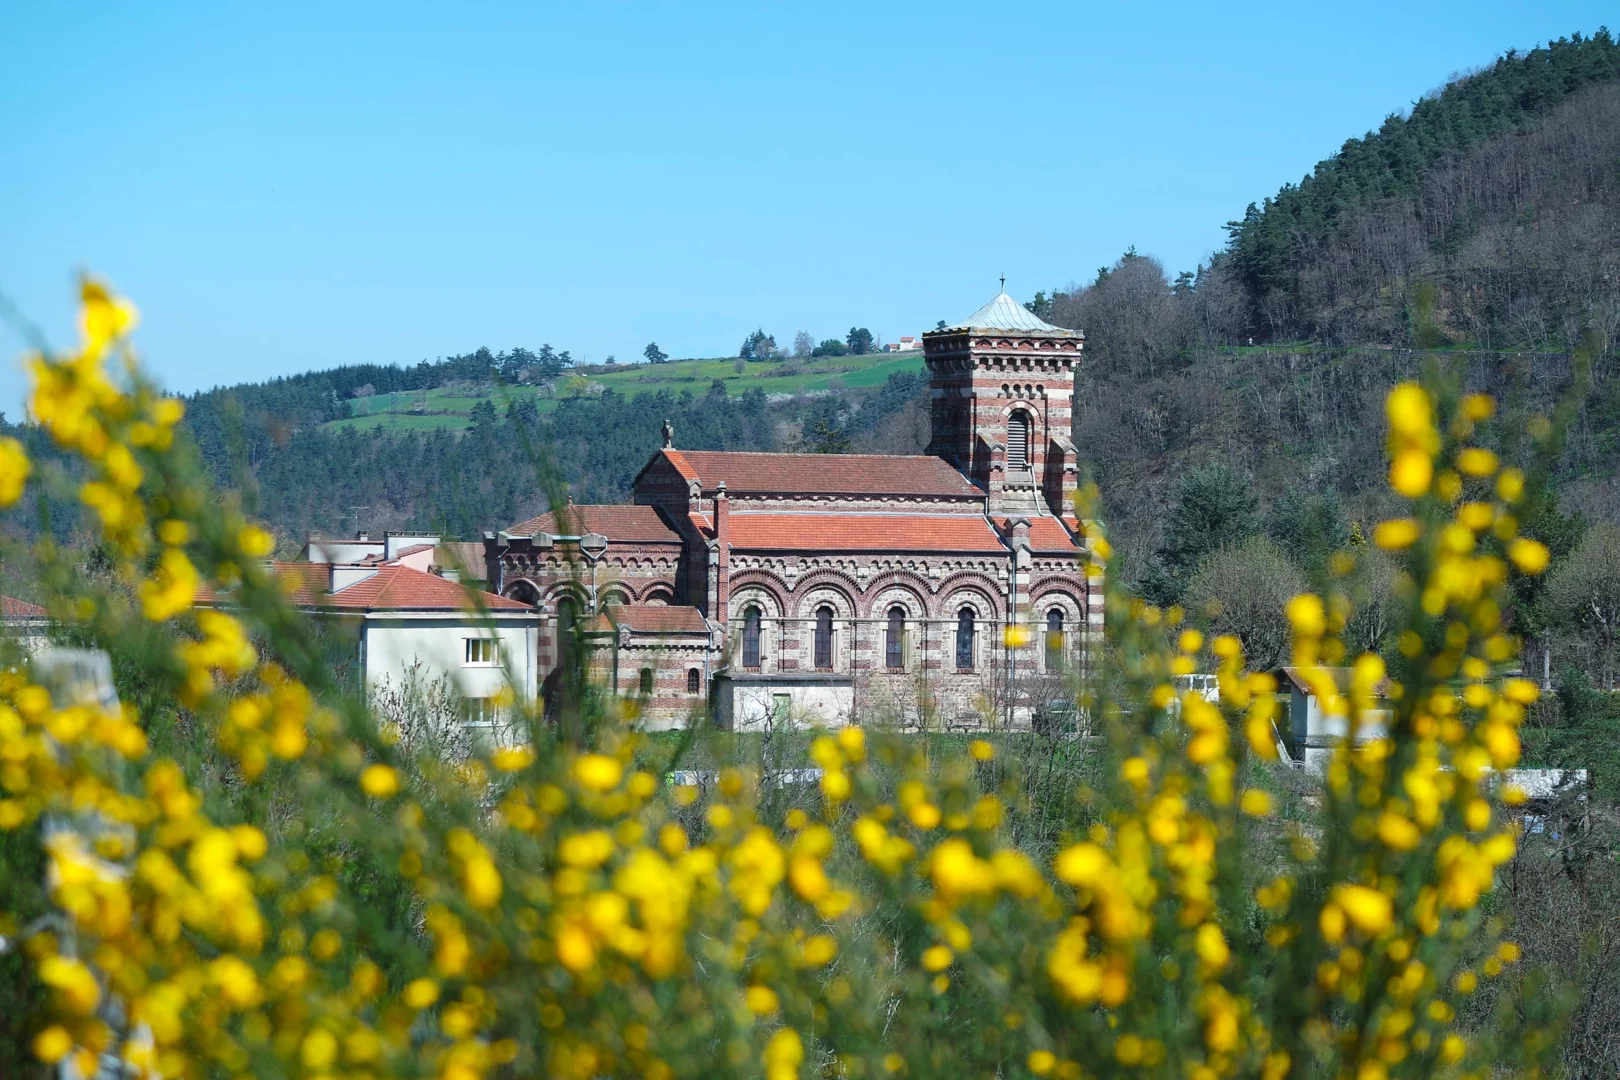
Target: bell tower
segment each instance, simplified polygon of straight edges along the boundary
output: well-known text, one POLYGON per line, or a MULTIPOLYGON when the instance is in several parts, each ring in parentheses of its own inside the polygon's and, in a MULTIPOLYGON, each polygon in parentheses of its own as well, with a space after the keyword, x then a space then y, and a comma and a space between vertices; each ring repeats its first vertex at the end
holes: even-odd
POLYGON ((1083 349, 1084 333, 1048 325, 1004 292, 958 324, 922 335, 931 382, 932 437, 928 452, 946 460, 989 494, 989 510, 995 514, 1073 514, 1071 499, 1077 484, 1077 463, 1071 424, 1075 366, 1083 349))

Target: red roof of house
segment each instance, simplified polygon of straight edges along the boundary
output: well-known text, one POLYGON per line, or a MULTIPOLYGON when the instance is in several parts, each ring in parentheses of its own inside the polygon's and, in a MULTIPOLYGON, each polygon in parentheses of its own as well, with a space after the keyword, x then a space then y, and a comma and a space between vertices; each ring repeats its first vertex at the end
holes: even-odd
POLYGON ((47 615, 46 609, 42 606, 6 595, 0 595, 0 614, 7 618, 43 617, 47 615))
POLYGON ((627 627, 636 633, 665 634, 708 634, 707 621, 695 606, 637 605, 609 605, 599 617, 592 629, 605 630, 604 619, 616 627, 627 627))
POLYGON ((1004 553, 1006 548, 991 525, 982 515, 927 515, 827 513, 769 513, 733 512, 730 517, 729 531, 732 548, 774 550, 991 552, 1004 553))
POLYGON ((505 597, 478 591, 436 575, 402 566, 384 566, 372 575, 322 598, 319 602, 328 607, 356 610, 469 610, 480 606, 493 610, 530 610, 530 606, 505 597))
MULTIPOLYGON (((371 610, 472 610, 480 603, 490 610, 531 610, 529 606, 508 598, 478 591, 436 575, 402 566, 384 565, 373 574, 335 593, 328 592, 332 567, 328 564, 297 562, 275 562, 270 567, 291 603, 301 607, 324 607, 358 611, 371 610)), ((205 605, 220 602, 220 596, 205 586, 198 590, 197 602, 205 605)))
POLYGON ((699 479, 705 491, 713 491, 722 480, 732 493, 837 494, 879 494, 971 498, 983 498, 983 493, 941 458, 921 455, 791 454, 746 452, 662 450, 669 462, 687 479, 699 479))
POLYGON ((515 536, 550 535, 582 535, 588 533, 598 533, 613 541, 645 543, 650 542, 681 543, 680 538, 653 507, 642 505, 573 505, 564 512, 570 532, 564 533, 556 512, 549 512, 507 529, 508 533, 515 536))

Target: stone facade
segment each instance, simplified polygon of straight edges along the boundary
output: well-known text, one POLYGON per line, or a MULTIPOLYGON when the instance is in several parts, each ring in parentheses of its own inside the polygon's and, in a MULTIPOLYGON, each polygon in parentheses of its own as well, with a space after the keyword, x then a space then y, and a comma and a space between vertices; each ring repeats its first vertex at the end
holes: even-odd
MULTIPOLYGON (((498 592, 538 607, 547 620, 540 669, 556 666, 559 628, 593 608, 608 615, 591 630, 615 649, 610 678, 622 693, 640 693, 651 670, 646 716, 651 727, 679 723, 711 688, 747 687, 750 702, 769 700, 790 713, 799 694, 818 723, 885 719, 908 726, 953 727, 1026 723, 1086 660, 1102 621, 1100 582, 1086 579, 1078 562, 1085 542, 1072 508, 1077 466, 1070 425, 1073 378, 1084 337, 1040 322, 1003 294, 960 325, 923 335, 932 389, 933 438, 927 456, 765 454, 679 450, 667 424, 663 446, 634 480, 631 506, 569 506, 486 538, 488 573, 498 592), (687 692, 701 652, 704 695, 687 692), (636 612, 656 607, 681 608, 661 621, 636 612)), ((715 703, 720 716, 742 713, 728 703, 715 703)))

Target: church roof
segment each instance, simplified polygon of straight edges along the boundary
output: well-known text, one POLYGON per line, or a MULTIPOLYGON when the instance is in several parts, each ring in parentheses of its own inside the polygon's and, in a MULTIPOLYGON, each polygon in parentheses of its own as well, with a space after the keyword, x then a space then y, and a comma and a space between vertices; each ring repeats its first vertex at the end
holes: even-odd
POLYGON ((713 491, 722 480, 730 493, 832 494, 900 495, 958 498, 982 498, 984 493, 939 457, 917 455, 803 454, 679 450, 668 449, 661 451, 685 478, 699 480, 705 492, 713 491))
POLYGON ((610 627, 628 627, 632 632, 650 634, 708 634, 708 625, 703 615, 696 607, 681 605, 627 605, 609 604, 593 623, 592 630, 602 630, 610 627))
MULTIPOLYGON (((1055 518, 1043 516, 1034 516, 1029 519, 1030 523, 1029 539, 1032 551, 1044 553, 1057 552, 1073 555, 1077 546, 1078 524, 1072 531, 1065 523, 1055 518)), ((1001 517, 997 523, 1004 536, 1011 537, 1010 517, 1001 517)))
POLYGON ((1072 337, 1077 332, 1052 325, 1039 318, 1020 303, 1004 292, 949 329, 982 329, 1053 333, 1072 337))
POLYGON ((654 507, 642 505, 594 504, 570 506, 563 514, 570 532, 564 533, 556 512, 548 512, 505 530, 512 536, 602 534, 610 540, 630 543, 665 542, 679 544, 681 539, 654 507))
POLYGON ((1006 548, 992 525, 983 516, 962 514, 894 514, 733 512, 729 527, 732 548, 746 550, 866 551, 1005 552, 1006 548))

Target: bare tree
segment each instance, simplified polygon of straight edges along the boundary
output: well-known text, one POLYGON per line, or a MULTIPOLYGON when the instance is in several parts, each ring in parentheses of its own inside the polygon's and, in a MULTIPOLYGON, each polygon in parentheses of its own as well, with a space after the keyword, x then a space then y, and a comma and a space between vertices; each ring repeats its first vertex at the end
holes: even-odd
POLYGON ((1614 666, 1615 645, 1620 641, 1620 526, 1596 525, 1588 530, 1578 546, 1550 575, 1541 599, 1549 623, 1582 636, 1595 652, 1601 683, 1608 690, 1615 689, 1614 666))
POLYGON ((805 330, 796 331, 793 341, 792 356, 799 359, 808 358, 815 347, 815 343, 811 334, 805 330))
POLYGON ((1284 609, 1291 598, 1307 588, 1300 572, 1271 540, 1258 535, 1220 549, 1208 556, 1189 580, 1186 595, 1187 609, 1195 616, 1206 616, 1212 632, 1235 635, 1242 644, 1250 669, 1261 670, 1277 666, 1285 659, 1292 633, 1284 609))

